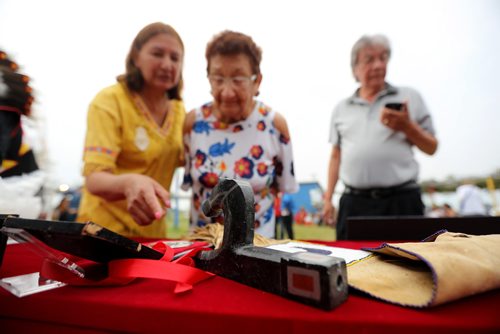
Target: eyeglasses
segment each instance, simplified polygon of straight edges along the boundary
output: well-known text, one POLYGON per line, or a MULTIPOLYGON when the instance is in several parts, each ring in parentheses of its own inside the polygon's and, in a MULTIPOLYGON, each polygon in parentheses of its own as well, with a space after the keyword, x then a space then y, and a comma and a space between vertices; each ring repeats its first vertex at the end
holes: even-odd
POLYGON ((246 76, 242 76, 226 77, 218 75, 208 75, 208 77, 210 84, 214 89, 218 89, 222 88, 227 81, 231 87, 236 88, 247 88, 250 84, 256 80, 257 75, 253 75, 248 77, 246 76))

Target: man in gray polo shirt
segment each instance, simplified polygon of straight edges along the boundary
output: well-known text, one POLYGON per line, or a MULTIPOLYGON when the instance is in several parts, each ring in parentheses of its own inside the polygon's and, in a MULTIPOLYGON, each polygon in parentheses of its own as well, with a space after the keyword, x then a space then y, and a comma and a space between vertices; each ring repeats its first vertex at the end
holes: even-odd
POLYGON ((335 223, 332 198, 338 179, 342 180, 346 188, 340 200, 337 218, 337 239, 346 239, 346 219, 350 216, 386 216, 423 215, 424 208, 419 187, 416 182, 418 178, 419 167, 413 155, 413 146, 430 155, 434 154, 438 144, 430 115, 420 94, 415 89, 392 86, 385 81, 386 70, 391 53, 389 41, 384 35, 362 36, 354 45, 351 54, 351 64, 354 76, 361 85, 353 95, 341 101, 333 111, 330 130, 330 141, 333 146, 328 168, 328 182, 323 213, 325 222, 335 223))

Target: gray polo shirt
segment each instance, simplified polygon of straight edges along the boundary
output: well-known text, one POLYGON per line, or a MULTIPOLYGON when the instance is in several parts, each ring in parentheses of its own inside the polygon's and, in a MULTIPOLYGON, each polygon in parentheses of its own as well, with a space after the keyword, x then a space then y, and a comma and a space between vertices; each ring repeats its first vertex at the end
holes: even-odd
POLYGON ((410 118, 431 134, 435 134, 431 117, 420 94, 412 88, 396 87, 387 84, 385 89, 379 93, 375 101, 371 104, 358 96, 358 90, 352 96, 341 101, 335 108, 332 114, 330 132, 330 143, 341 146, 341 159, 339 177, 347 185, 358 188, 388 187, 398 185, 408 181, 418 179, 419 167, 414 157, 411 143, 407 141, 404 133, 395 131, 383 125, 380 120, 380 114, 384 105, 389 102, 402 102, 407 100, 410 118))

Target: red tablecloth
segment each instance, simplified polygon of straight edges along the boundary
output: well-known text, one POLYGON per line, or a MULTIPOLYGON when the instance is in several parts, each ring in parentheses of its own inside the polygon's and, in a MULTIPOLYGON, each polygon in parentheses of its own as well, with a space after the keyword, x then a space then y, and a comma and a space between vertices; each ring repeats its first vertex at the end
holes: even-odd
MULTIPOLYGON (((434 308, 421 310, 401 307, 378 301, 351 291, 347 301, 332 311, 323 311, 219 277, 215 277, 196 286, 193 291, 186 294, 176 295, 172 293, 172 284, 165 281, 146 279, 138 280, 127 286, 94 288, 86 287, 65 287, 21 298, 17 298, 0 288, 0 333, 43 333, 68 332, 89 333, 114 331, 118 332, 179 333, 246 333, 385 333, 389 332, 414 333, 500 333, 500 289, 434 308)), ((24 245, 8 245, 0 272, 0 277, 7 277, 39 271, 41 259, 24 245)), ((358 249, 363 246, 378 246, 380 242, 335 242, 327 245, 358 249)))

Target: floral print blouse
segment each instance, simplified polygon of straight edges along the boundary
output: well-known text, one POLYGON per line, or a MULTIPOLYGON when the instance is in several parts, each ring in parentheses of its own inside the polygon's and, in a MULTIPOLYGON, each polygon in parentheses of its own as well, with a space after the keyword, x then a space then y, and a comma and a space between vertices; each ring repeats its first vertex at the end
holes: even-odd
POLYGON ((274 237, 275 231, 275 216, 273 208, 274 195, 271 189, 289 193, 296 192, 299 188, 294 176, 292 146, 290 140, 284 137, 274 126, 275 111, 257 100, 254 109, 247 119, 231 124, 227 124, 220 121, 213 115, 212 103, 206 104, 196 110, 195 122, 190 133, 186 134, 184 139, 186 147, 186 162, 184 179, 182 188, 186 190, 192 187, 192 200, 190 216, 191 227, 203 226, 214 221, 201 214, 201 204, 210 197, 211 192, 220 178, 242 179, 250 183, 255 195, 255 232, 270 238, 274 237))

